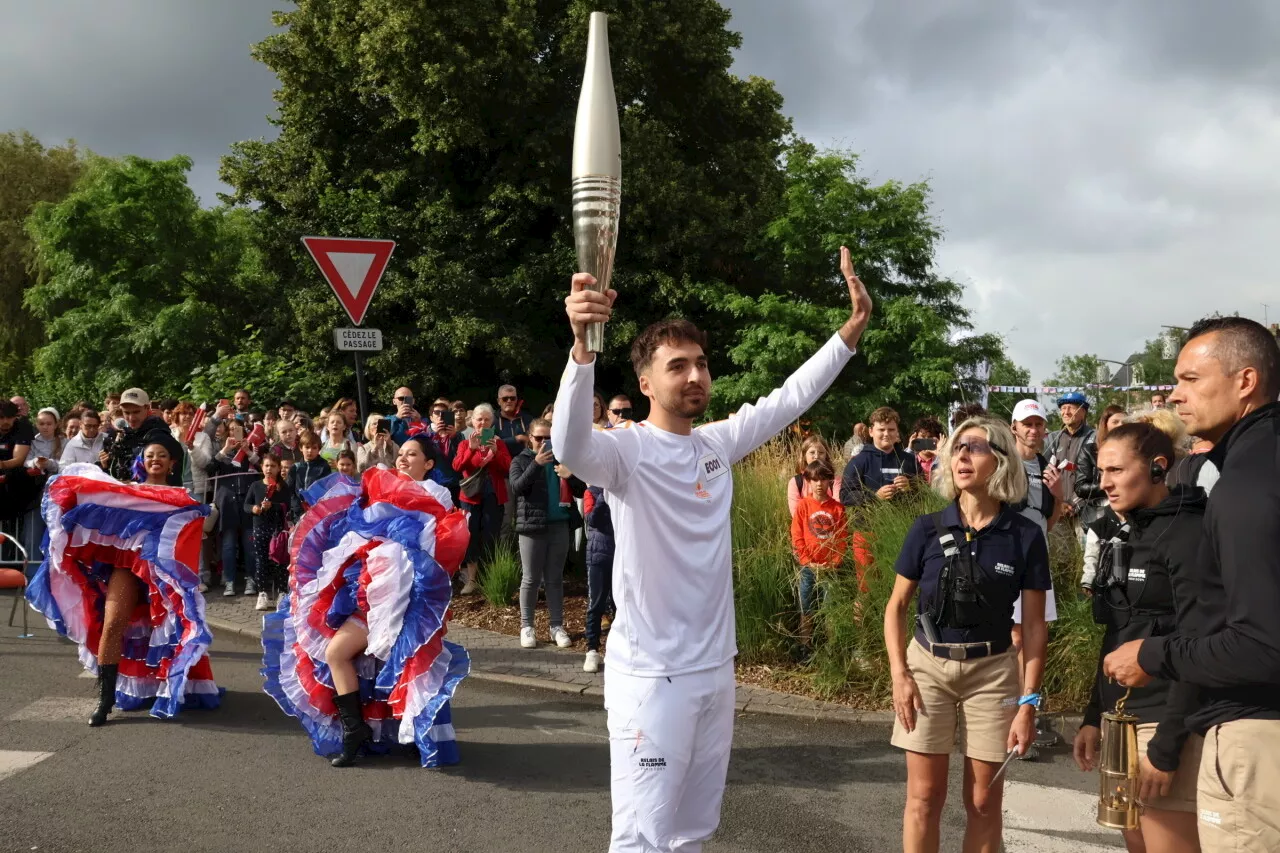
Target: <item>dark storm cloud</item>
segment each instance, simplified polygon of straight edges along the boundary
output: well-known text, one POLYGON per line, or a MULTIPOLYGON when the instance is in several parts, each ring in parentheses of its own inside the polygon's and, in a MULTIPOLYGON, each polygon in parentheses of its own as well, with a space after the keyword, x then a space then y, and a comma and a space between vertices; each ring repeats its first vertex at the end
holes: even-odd
POLYGON ((250 45, 271 33, 272 0, 188 0, 85 2, 13 0, 2 4, 0 35, 0 130, 25 128, 48 143, 75 138, 83 145, 106 155, 134 154, 161 159, 185 153, 197 160, 191 181, 206 202, 212 202, 218 158, 232 141, 271 133, 264 116, 273 111, 274 75, 249 57, 250 45))
MULTIPOLYGON (((939 271, 964 283, 978 329, 1006 334, 1014 357, 1043 380, 1063 353, 1090 352, 1121 359, 1167 323, 1184 325, 1213 310, 1262 317, 1261 304, 1276 292, 1268 249, 1280 225, 1280 2, 1266 0, 726 0, 745 39, 734 70, 776 80, 798 133, 822 145, 858 151, 863 172, 877 179, 930 180, 938 222, 947 236, 938 254, 939 271)), ((286 0, 0 0, 0 130, 27 128, 48 143, 72 137, 100 153, 168 157, 184 152, 197 160, 191 184, 206 203, 214 201, 218 159, 232 142, 271 134, 273 74, 249 57, 249 46, 273 32, 269 14, 286 0)))
POLYGON ((881 179, 930 180, 936 213, 947 237, 937 257, 941 271, 965 283, 979 329, 1006 333, 1014 356, 1042 380, 1064 353, 1088 351, 1121 359, 1166 324, 1185 324, 1213 310, 1259 317, 1273 286, 1267 249, 1280 220, 1276 159, 1280 146, 1280 3, 1258 2, 985 0, 921 2, 843 2, 823 0, 787 4, 736 0, 732 25, 745 35, 736 70, 775 79, 799 133, 818 143, 860 152, 864 172, 881 179))

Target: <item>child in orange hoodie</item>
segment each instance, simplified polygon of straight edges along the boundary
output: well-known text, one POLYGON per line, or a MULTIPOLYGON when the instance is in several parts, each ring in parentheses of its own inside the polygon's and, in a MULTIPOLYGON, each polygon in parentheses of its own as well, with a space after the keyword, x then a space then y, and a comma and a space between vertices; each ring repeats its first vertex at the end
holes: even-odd
POLYGON ((792 520, 791 532, 793 548, 800 566, 799 589, 801 621, 800 630, 802 643, 807 649, 810 645, 812 634, 812 614, 816 607, 816 586, 818 573, 833 571, 841 566, 848 552, 849 533, 843 505, 831 494, 835 473, 830 461, 819 459, 805 467, 804 476, 810 483, 812 495, 801 497, 792 520))

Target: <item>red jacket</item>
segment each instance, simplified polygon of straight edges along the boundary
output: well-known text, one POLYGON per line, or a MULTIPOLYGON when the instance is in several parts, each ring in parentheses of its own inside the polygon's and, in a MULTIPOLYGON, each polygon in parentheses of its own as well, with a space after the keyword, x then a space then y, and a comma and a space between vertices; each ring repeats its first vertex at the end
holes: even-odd
POLYGON ((807 496, 800 498, 791 526, 792 542, 795 553, 802 566, 839 567, 848 551, 848 530, 844 508, 839 501, 829 496, 827 501, 821 503, 812 497, 807 496))
MULTIPOLYGON (((508 499, 506 480, 511 462, 511 457, 503 441, 497 440, 496 451, 485 465, 484 459, 490 448, 472 449, 470 440, 463 440, 458 446, 452 466, 462 481, 475 472, 483 465, 487 468, 498 503, 504 506, 508 499)), ((466 504, 477 505, 478 501, 469 500, 465 495, 460 495, 460 500, 466 504)))

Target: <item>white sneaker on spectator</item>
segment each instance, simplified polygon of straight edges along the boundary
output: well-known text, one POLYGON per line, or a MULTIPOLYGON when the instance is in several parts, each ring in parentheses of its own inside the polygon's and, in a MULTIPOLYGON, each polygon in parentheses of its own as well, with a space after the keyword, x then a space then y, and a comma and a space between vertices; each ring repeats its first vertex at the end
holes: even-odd
POLYGON ((243 594, 247 596, 254 595, 258 592, 255 582, 251 579, 247 580, 243 594))
POLYGON ((572 643, 572 639, 564 628, 559 625, 551 629, 551 638, 559 648, 565 649, 571 647, 572 643))
POLYGON ((586 655, 583 666, 584 672, 593 673, 598 672, 602 664, 603 656, 596 650, 589 650, 586 655))
POLYGON ((199 592, 203 594, 208 592, 209 588, 208 584, 202 582, 199 586, 199 592))
POLYGON ((522 648, 531 649, 536 648, 537 644, 535 636, 535 632, 533 627, 522 627, 520 634, 520 644, 522 648))
POLYGON ((475 594, 477 591, 477 585, 472 581, 467 581, 463 586, 459 592, 459 596, 467 596, 475 594))
POLYGON ((258 593, 255 610, 260 611, 270 611, 272 608, 270 597, 265 591, 258 593))
POLYGON ((230 597, 235 595, 234 582, 227 582, 224 587, 223 597, 230 597))

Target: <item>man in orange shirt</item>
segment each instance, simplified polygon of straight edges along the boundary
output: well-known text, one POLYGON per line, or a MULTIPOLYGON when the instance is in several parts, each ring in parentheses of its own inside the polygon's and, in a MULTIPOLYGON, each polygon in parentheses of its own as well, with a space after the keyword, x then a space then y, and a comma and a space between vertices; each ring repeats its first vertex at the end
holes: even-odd
POLYGON ((800 629, 802 645, 807 649, 811 645, 812 631, 812 613, 816 609, 817 573, 832 571, 840 567, 847 553, 849 537, 844 508, 831 492, 835 474, 830 463, 820 459, 809 464, 804 471, 804 478, 811 482, 812 496, 802 496, 792 520, 791 533, 793 548, 800 567, 799 593, 801 620, 800 629))

